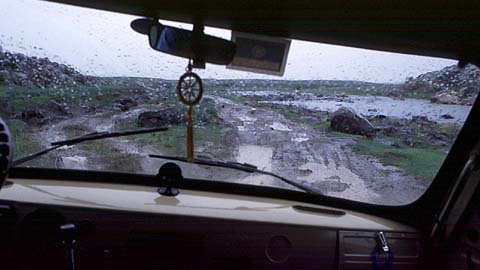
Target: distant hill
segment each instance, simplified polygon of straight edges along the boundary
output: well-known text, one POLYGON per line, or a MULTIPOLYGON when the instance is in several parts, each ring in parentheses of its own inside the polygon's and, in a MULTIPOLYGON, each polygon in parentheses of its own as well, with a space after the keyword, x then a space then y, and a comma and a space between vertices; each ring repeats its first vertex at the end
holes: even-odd
POLYGON ((54 88, 82 84, 88 84, 94 79, 78 72, 74 69, 63 64, 53 62, 46 58, 31 57, 18 53, 4 52, 0 46, 0 85, 8 85, 12 84, 24 86, 30 86, 42 88, 54 88))
MULTIPOLYGON (((472 65, 462 68, 452 65, 438 71, 429 72, 415 77, 407 78, 404 84, 375 83, 358 81, 338 80, 288 80, 240 79, 230 80, 226 79, 220 80, 208 79, 204 80, 205 91, 286 91, 290 92, 297 91, 305 91, 318 92, 324 94, 371 95, 388 96, 402 98, 412 98, 429 99, 433 102, 438 103, 472 105, 480 89, 480 69, 472 65)), ((93 77, 84 75, 69 66, 53 62, 46 58, 29 57, 23 54, 3 51, 0 46, 0 85, 16 85, 43 88, 63 88, 72 86, 93 85, 99 86, 143 88, 149 90, 156 90, 174 88, 177 80, 167 80, 152 78, 118 77, 93 77)))
POLYGON ((431 101, 437 103, 453 104, 472 105, 476 97, 480 90, 480 69, 470 64, 461 69, 456 65, 449 66, 437 71, 429 72, 421 75, 415 78, 407 78, 403 89, 408 92, 424 92, 432 94, 431 101))

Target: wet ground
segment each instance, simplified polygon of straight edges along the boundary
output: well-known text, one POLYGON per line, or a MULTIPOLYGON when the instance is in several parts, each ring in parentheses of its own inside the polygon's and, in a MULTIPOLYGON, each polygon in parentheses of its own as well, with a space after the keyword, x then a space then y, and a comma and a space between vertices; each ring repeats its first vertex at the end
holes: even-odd
MULTIPOLYGON (((401 204, 415 200, 424 191, 425 187, 412 177, 406 175, 398 168, 390 166, 384 166, 372 158, 355 154, 350 148, 353 140, 327 136, 324 132, 313 129, 309 126, 291 122, 278 113, 238 104, 226 99, 214 97, 220 117, 237 130, 237 160, 254 164, 259 164, 261 168, 270 169, 280 175, 316 189, 320 193, 338 197, 347 198, 360 201, 384 204, 401 204)), ((282 187, 287 187, 288 185, 270 177, 260 176, 249 176, 244 179, 245 182, 282 187)))
MULTIPOLYGON (((290 121, 277 112, 264 109, 255 108, 216 96, 206 96, 214 100, 218 115, 224 127, 230 131, 226 142, 233 152, 230 156, 238 162, 254 164, 260 169, 270 171, 311 188, 322 194, 365 202, 394 205, 412 202, 424 192, 426 186, 413 177, 406 174, 402 169, 392 166, 385 166, 372 157, 360 155, 351 151, 351 145, 355 142, 350 138, 337 137, 306 125, 290 121)), ((59 149, 56 154, 59 167, 81 169, 125 171, 141 173, 156 174, 160 166, 167 161, 149 158, 148 154, 166 154, 164 149, 154 145, 141 145, 126 137, 102 140, 102 151, 93 151, 81 145, 59 149)), ((332 111, 347 102, 349 106, 362 108, 360 112, 380 114, 408 116, 417 113, 424 113, 430 115, 449 114, 453 116, 455 121, 463 121, 468 106, 429 104, 424 106, 412 104, 427 101, 407 100, 407 104, 387 98, 350 96, 334 100, 325 98, 313 100, 275 101, 284 104, 289 104, 332 111), (421 107, 420 111, 409 110, 404 106, 421 107), (377 102, 383 102, 383 108, 377 102), (397 104, 402 104, 400 109, 397 104)), ((134 117, 147 108, 140 106, 130 111, 113 113, 108 112, 74 118, 45 127, 40 135, 47 142, 69 138, 65 131, 66 126, 78 125, 86 127, 90 131, 114 131, 116 120, 128 117, 134 117)), ((282 181, 270 176, 251 174, 229 169, 213 168, 177 162, 186 177, 295 189, 282 181)), ((221 158, 204 146, 196 145, 196 153, 221 158)))

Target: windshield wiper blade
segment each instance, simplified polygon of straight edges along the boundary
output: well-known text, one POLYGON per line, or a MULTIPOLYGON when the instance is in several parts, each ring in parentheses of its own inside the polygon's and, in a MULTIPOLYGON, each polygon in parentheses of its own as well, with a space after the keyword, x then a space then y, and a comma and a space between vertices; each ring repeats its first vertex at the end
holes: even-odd
MULTIPOLYGON (((308 193, 317 193, 315 190, 302 184, 292 181, 274 173, 258 169, 257 166, 247 163, 243 163, 228 161, 209 160, 203 159, 199 159, 195 158, 193 161, 193 164, 203 165, 208 166, 212 166, 228 168, 239 170, 250 173, 255 173, 267 175, 274 177, 290 185, 295 187, 308 193)), ((169 156, 150 154, 149 157, 163 159, 179 161, 184 162, 188 162, 186 158, 183 157, 169 156)))
POLYGON ((13 167, 31 160, 48 153, 54 150, 63 146, 68 146, 77 144, 82 142, 102 139, 106 138, 119 137, 140 134, 156 132, 161 132, 166 131, 169 129, 164 127, 159 127, 161 128, 143 129, 126 131, 118 132, 94 132, 86 134, 70 139, 60 141, 52 142, 50 147, 34 153, 28 155, 14 160, 11 167, 13 167))

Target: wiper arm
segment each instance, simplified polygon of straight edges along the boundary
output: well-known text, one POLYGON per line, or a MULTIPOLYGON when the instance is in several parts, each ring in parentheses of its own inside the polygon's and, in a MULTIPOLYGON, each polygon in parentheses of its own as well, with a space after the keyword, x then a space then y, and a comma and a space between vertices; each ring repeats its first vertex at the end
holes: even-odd
MULTIPOLYGON (((202 159, 196 159, 196 157, 193 161, 194 164, 209 166, 221 167, 234 169, 250 173, 255 173, 267 175, 272 176, 290 185, 295 187, 308 193, 318 193, 314 191, 316 190, 310 188, 306 186, 292 181, 274 173, 258 169, 257 166, 250 164, 246 163, 242 163, 227 161, 208 160, 202 159)), ((188 162, 186 158, 182 157, 169 156, 150 154, 149 157, 163 159, 179 161, 184 162, 188 162)))
POLYGON ((63 146, 68 146, 77 144, 82 142, 102 139, 106 138, 119 137, 140 134, 167 131, 169 128, 159 127, 161 128, 145 129, 134 130, 119 132, 94 132, 86 134, 70 139, 60 141, 52 142, 50 147, 45 149, 28 155, 14 160, 11 167, 13 167, 31 160, 48 153, 54 150, 63 146))

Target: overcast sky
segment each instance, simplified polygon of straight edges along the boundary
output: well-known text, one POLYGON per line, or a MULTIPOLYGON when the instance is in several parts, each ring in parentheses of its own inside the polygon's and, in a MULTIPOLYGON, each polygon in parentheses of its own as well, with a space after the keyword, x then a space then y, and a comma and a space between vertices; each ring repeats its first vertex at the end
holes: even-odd
MULTIPOLYGON (((83 73, 100 76, 135 76, 177 79, 184 71, 188 60, 153 51, 149 46, 147 37, 136 33, 129 26, 130 22, 138 17, 35 0, 0 0, 0 44, 4 50, 23 53, 32 56, 47 57, 51 60, 71 65, 83 73)), ((208 65, 206 70, 197 71, 203 78, 231 79, 263 78, 276 79, 341 79, 380 82, 403 82, 406 77, 415 76, 430 71, 437 70, 456 63, 452 60, 388 53, 293 40, 290 48, 285 75, 280 77, 228 70, 224 66, 208 65)), ((218 29, 206 28, 207 33, 230 39, 230 31, 218 29)), ((182 27, 190 26, 171 22, 162 23, 182 27)))

